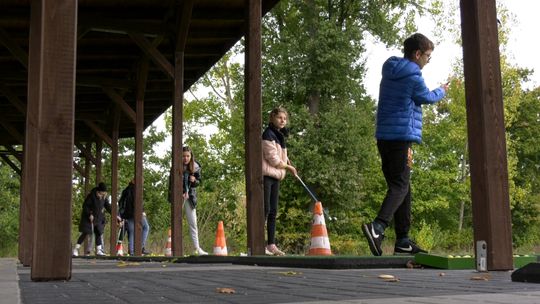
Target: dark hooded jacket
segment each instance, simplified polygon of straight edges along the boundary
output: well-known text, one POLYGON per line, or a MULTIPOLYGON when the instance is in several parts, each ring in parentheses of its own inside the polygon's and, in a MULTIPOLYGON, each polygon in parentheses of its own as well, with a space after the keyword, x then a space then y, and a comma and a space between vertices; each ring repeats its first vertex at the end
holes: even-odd
POLYGON ((79 227, 79 232, 90 234, 93 232, 93 227, 94 225, 101 234, 102 234, 106 223, 105 208, 110 214, 111 210, 111 205, 108 198, 103 199, 99 199, 97 195, 97 186, 91 190, 91 191, 87 196, 83 204, 83 205, 79 227), (94 215, 93 224, 90 220, 90 215, 94 215))

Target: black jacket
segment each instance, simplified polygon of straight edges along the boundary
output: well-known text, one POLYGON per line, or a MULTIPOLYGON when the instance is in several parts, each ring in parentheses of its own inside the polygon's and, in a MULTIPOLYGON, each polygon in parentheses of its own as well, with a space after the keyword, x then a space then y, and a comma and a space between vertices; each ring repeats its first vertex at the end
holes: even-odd
POLYGON ((106 217, 105 219, 104 209, 106 209, 110 214, 111 210, 111 205, 108 198, 102 199, 97 198, 97 187, 91 190, 91 192, 87 196, 83 204, 83 205, 79 227, 79 231, 87 234, 91 234, 93 230, 94 225, 102 235, 106 222, 106 217), (94 215, 93 223, 89 220, 90 215, 94 215))
MULTIPOLYGON (((189 198, 190 203, 192 208, 196 208, 197 202, 197 194, 196 187, 200 186, 201 180, 201 167, 199 163, 195 161, 194 171, 196 172, 191 173, 187 170, 187 166, 184 166, 183 173, 183 193, 188 192, 189 198), (195 176, 195 182, 189 182, 189 176, 195 176)), ((169 178, 169 187, 168 200, 172 203, 173 198, 172 193, 173 195, 172 178, 172 169, 169 178)))
POLYGON ((134 217, 135 194, 135 185, 131 183, 122 191, 122 193, 119 202, 119 213, 121 218, 124 219, 133 219, 134 217))

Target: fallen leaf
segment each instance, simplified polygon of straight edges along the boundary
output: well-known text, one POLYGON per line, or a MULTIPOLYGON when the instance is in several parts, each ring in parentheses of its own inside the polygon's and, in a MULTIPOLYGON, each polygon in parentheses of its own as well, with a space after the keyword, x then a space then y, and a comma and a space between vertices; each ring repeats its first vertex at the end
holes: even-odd
POLYGON ((235 290, 231 288, 216 288, 216 292, 221 293, 230 294, 234 294, 235 292, 235 290))
POLYGON ((389 279, 395 279, 395 276, 386 274, 382 274, 378 276, 378 278, 386 280, 389 279))
POLYGON ((401 281, 397 278, 388 278, 390 279, 385 279, 382 281, 389 282, 397 282, 401 281))
POLYGON ((439 276, 443 276, 447 275, 443 272, 439 273, 439 276))
POLYGON ((291 276, 300 275, 303 273, 299 272, 291 271, 287 271, 285 272, 279 272, 277 273, 287 276, 291 276))
POLYGON ((474 276, 469 279, 474 280, 488 281, 489 279, 485 276, 474 276))

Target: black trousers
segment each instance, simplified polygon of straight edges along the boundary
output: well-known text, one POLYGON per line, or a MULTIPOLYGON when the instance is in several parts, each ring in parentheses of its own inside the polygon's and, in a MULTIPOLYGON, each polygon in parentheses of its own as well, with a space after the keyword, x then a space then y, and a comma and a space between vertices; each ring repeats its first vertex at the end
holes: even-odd
POLYGON ((407 141, 388 141, 378 140, 377 145, 382 163, 382 169, 387 185, 387 191, 379 212, 376 219, 388 226, 392 219, 394 219, 396 236, 397 239, 406 238, 410 229, 411 221, 411 199, 410 176, 411 170, 408 163, 408 152, 412 143, 407 141))
POLYGON ((276 220, 278 204, 279 195, 279 191, 280 181, 274 178, 268 176, 264 176, 264 208, 265 218, 267 226, 267 244, 275 244, 275 240, 276 220))

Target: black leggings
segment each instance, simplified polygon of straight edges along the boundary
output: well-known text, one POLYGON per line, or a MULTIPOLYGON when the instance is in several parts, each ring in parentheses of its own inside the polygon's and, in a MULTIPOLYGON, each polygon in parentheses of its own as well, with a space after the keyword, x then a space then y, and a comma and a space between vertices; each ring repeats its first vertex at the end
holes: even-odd
MULTIPOLYGON (((98 228, 94 226, 94 230, 95 242, 96 246, 98 246, 102 245, 102 243, 101 234, 98 228)), ((77 241, 77 245, 78 243, 79 245, 83 243, 87 236, 87 235, 91 235, 88 233, 82 232, 80 236, 77 241)))
POLYGON ((279 195, 279 188, 280 182, 276 179, 268 176, 264 176, 264 206, 265 218, 267 225, 267 244, 275 244, 275 238, 276 220, 278 203, 279 195))

